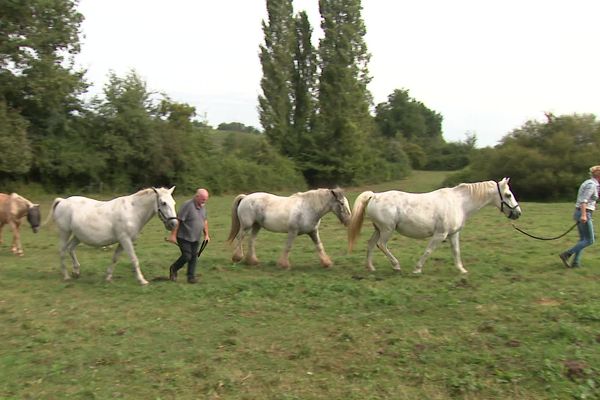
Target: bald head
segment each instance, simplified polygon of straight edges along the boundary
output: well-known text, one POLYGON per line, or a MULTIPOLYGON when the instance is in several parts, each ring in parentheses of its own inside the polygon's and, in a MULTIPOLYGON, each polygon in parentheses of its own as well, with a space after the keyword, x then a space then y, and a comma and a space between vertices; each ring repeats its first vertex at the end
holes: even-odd
POLYGON ((202 188, 197 189, 197 190, 194 198, 198 206, 203 206, 207 201, 209 197, 209 194, 207 190, 203 188, 202 188))

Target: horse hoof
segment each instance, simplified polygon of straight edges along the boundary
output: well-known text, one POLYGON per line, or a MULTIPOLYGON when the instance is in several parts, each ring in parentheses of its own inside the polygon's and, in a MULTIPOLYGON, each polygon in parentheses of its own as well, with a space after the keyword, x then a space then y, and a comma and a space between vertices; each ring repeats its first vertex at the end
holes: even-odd
POLYGON ((323 268, 330 268, 333 264, 333 263, 330 259, 326 258, 328 259, 323 259, 321 260, 321 264, 323 268))
POLYGON ((140 280, 140 284, 143 286, 145 286, 149 284, 149 282, 145 280, 141 281, 140 280))
POLYGON ((233 263, 237 263, 241 261, 243 258, 242 256, 234 255, 231 259, 233 263))
POLYGON ((418 275, 422 273, 422 270, 415 270, 414 269, 413 274, 418 275))

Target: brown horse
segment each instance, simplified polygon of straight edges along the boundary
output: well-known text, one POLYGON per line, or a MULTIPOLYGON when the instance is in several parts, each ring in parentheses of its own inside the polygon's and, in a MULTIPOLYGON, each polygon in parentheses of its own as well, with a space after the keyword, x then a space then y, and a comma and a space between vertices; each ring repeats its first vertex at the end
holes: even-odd
POLYGON ((21 196, 15 193, 8 194, 0 193, 0 243, 3 243, 2 234, 2 229, 4 225, 9 224, 12 229, 13 235, 11 250, 15 255, 23 256, 23 251, 21 243, 19 230, 23 217, 26 216, 28 221, 32 228, 34 233, 37 233, 40 225, 41 216, 38 204, 35 204, 21 196))

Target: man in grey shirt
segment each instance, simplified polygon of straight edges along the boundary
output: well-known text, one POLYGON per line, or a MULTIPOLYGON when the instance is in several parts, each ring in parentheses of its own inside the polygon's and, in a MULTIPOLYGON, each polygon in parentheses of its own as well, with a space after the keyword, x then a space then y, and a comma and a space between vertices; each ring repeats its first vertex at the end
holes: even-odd
POLYGON ((203 234, 205 240, 210 241, 207 216, 205 205, 209 196, 207 189, 200 188, 196 192, 195 196, 183 204, 178 213, 178 225, 171 233, 167 240, 178 245, 182 255, 170 266, 169 273, 170 280, 176 281, 177 277, 177 273, 187 262, 187 279, 188 283, 197 283, 197 279, 195 273, 200 243, 201 234, 203 234))

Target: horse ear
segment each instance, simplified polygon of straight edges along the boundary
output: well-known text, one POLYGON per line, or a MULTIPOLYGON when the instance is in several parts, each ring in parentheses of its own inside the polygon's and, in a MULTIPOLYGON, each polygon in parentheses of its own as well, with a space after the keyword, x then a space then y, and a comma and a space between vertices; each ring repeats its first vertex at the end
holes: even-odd
POLYGON ((171 195, 175 189, 176 186, 171 187, 169 190, 168 190, 171 195))

